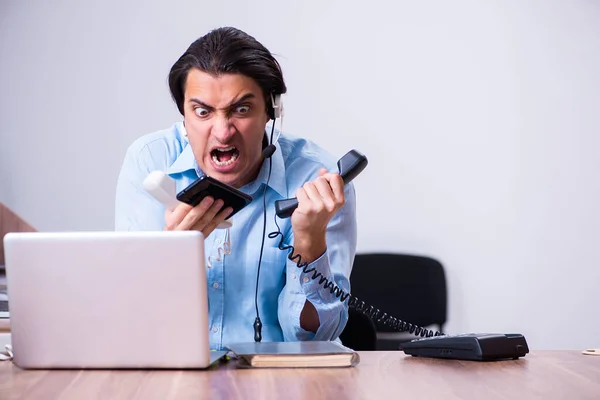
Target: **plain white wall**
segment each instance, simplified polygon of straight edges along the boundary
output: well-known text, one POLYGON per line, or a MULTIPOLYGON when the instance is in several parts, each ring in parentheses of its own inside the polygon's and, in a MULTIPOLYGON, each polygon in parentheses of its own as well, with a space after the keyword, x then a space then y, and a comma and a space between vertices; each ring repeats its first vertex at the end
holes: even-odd
POLYGON ((600 164, 600 3, 589 1, 372 1, 248 2, 153 1, 61 2, 4 0, 0 6, 0 199, 40 230, 112 230, 115 183, 126 147, 138 136, 167 127, 180 118, 170 98, 166 82, 169 67, 193 40, 217 26, 230 25, 248 31, 279 56, 289 86, 284 130, 313 139, 338 156, 355 147, 367 155, 371 164, 357 180, 360 251, 396 251, 434 256, 445 264, 449 283, 449 332, 495 331, 525 333, 531 349, 579 349, 600 345, 600 274, 599 243, 600 164))

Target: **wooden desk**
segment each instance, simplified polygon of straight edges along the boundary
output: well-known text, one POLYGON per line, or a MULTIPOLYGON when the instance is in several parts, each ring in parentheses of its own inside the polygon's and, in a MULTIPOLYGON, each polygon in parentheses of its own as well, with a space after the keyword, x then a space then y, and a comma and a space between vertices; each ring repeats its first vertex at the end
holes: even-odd
POLYGON ((355 368, 333 369, 265 369, 261 370, 235 369, 235 364, 229 363, 207 371, 23 371, 8 362, 0 362, 0 398, 4 400, 25 398, 30 399, 178 399, 182 398, 253 399, 275 398, 288 400, 297 399, 496 399, 600 399, 600 357, 583 355, 575 351, 539 351, 530 353, 524 359, 486 363, 416 358, 397 352, 361 352, 361 363, 355 368))

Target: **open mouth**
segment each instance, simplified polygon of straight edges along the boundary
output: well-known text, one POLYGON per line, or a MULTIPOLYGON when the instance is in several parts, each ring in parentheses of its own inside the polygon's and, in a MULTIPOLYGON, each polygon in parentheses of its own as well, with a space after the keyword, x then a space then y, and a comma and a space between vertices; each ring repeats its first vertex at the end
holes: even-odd
POLYGON ((232 164, 239 156, 239 151, 233 146, 223 148, 216 148, 211 151, 211 157, 214 163, 218 166, 227 166, 232 164))

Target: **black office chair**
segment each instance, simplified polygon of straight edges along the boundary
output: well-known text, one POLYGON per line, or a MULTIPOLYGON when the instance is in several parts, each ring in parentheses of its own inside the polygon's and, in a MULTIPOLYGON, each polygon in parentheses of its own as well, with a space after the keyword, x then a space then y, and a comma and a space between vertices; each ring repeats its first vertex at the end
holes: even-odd
MULTIPOLYGON (((447 319, 447 289, 444 268, 440 262, 432 258, 412 255, 384 253, 356 254, 350 279, 351 285, 351 293, 358 298, 388 314, 407 322, 424 327, 434 327, 442 332, 447 319)), ((407 332, 401 333, 377 321, 374 321, 377 333, 376 350, 397 350, 402 342, 413 339, 417 337, 407 332)))

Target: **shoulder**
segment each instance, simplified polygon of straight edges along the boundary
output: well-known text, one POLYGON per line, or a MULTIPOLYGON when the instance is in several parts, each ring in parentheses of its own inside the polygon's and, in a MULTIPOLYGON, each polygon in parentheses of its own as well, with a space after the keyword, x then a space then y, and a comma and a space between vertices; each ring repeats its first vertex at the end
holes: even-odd
POLYGON ((283 156, 286 173, 295 173, 303 171, 310 172, 318 172, 319 168, 324 168, 330 171, 337 171, 337 161, 335 157, 327 151, 312 141, 307 139, 301 138, 291 135, 282 133, 279 139, 279 145, 283 156))
POLYGON ((181 122, 173 124, 170 128, 163 129, 146 134, 134 140, 128 147, 126 153, 126 158, 132 161, 135 160, 140 163, 150 166, 155 169, 166 169, 174 162, 187 144, 181 128, 181 122))
MULTIPOLYGON (((323 168, 331 172, 337 172, 338 168, 337 164, 338 158, 333 155, 312 141, 307 139, 296 137, 292 135, 282 133, 279 139, 279 146, 282 152, 288 193, 292 193, 306 182, 314 180, 318 175, 319 170, 323 168)), ((345 185, 346 196, 351 203, 355 196, 353 182, 345 185)))

